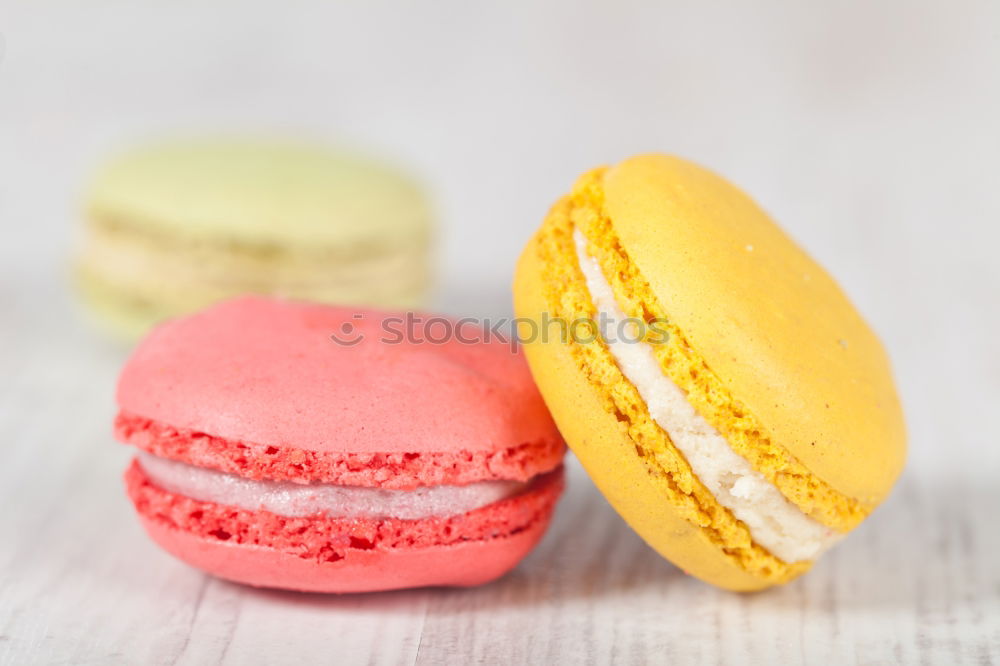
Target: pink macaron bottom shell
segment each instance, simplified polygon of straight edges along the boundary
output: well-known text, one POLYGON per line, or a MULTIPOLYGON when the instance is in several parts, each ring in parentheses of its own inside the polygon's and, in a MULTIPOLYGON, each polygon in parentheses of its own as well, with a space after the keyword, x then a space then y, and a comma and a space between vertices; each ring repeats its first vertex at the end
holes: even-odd
POLYGON ((284 551, 266 547, 238 545, 204 539, 141 515, 141 521, 149 536, 167 552, 194 567, 223 579, 252 586, 321 593, 360 593, 433 586, 471 587, 495 580, 514 568, 543 537, 547 521, 540 521, 502 539, 470 541, 443 546, 395 551, 359 551, 344 561, 333 563, 317 563, 284 551))
POLYGON ((118 440, 133 445, 150 454, 253 479, 300 482, 311 481, 342 485, 403 489, 434 485, 461 485, 484 480, 504 480, 525 481, 560 466, 566 447, 558 435, 491 451, 474 451, 379 453, 350 453, 306 450, 283 445, 272 445, 230 440, 195 431, 178 428, 122 410, 115 419, 115 435, 118 440))
POLYGON ((223 578, 256 586, 319 592, 362 592, 434 585, 471 586, 495 579, 515 566, 542 537, 563 487, 562 467, 534 479, 525 492, 457 516, 428 518, 418 520, 309 517, 288 517, 191 499, 159 488, 150 481, 135 461, 125 474, 128 492, 147 532, 164 549, 189 564, 223 578))

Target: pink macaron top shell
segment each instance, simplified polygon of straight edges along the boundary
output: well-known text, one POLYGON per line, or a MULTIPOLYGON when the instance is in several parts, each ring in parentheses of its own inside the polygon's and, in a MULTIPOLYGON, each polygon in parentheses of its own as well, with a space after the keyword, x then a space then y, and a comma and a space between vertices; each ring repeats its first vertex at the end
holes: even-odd
POLYGON ((561 462, 566 448, 561 440, 552 439, 529 442, 490 451, 352 453, 308 451, 298 448, 219 438, 202 432, 174 428, 166 424, 120 411, 115 420, 114 431, 117 439, 153 455, 252 479, 281 481, 330 483, 343 485, 403 489, 432 485, 461 485, 484 480, 504 480, 527 481, 538 474, 556 468, 561 462))
MULTIPOLYGON (((318 454, 458 454, 474 457, 541 441, 561 450, 561 440, 523 360, 502 340, 483 342, 484 332, 468 323, 461 329, 466 339, 478 336, 478 344, 466 344, 454 337, 438 343, 453 320, 424 315, 412 324, 412 341, 399 340, 407 314, 340 308, 256 297, 246 297, 220 303, 195 315, 167 322, 150 334, 133 353, 118 379, 117 400, 123 415, 187 433, 200 433, 223 440, 278 447, 318 454), (331 336, 358 342, 339 345, 331 336)), ((543 464, 546 470, 558 464, 557 459, 543 464)))

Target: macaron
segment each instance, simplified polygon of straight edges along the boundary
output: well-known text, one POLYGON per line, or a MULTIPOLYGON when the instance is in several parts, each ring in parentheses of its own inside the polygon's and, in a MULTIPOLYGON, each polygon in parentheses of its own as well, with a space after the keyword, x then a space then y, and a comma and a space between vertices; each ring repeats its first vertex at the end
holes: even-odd
POLYGON ((86 219, 75 268, 78 291, 96 323, 119 339, 134 340, 162 319, 191 312, 214 302, 247 293, 304 299, 335 304, 409 308, 421 305, 428 289, 431 218, 427 200, 416 182, 406 173, 366 157, 306 142, 243 138, 203 138, 144 145, 111 161, 96 174, 85 196, 86 219))
POLYGON ((472 586, 495 579, 514 567, 543 536, 563 486, 563 442, 521 356, 499 341, 484 342, 471 325, 445 340, 445 331, 461 325, 445 318, 346 308, 245 296, 160 325, 138 345, 122 370, 117 389, 116 439, 139 449, 126 474, 127 492, 147 533, 165 550, 191 565, 219 577, 255 586, 318 592, 360 592, 433 585, 472 586))
POLYGON ((803 251, 748 196, 720 176, 680 158, 646 154, 586 173, 550 212, 519 260, 514 284, 515 310, 525 325, 521 331, 533 375, 566 441, 610 503, 648 544, 693 576, 731 590, 755 590, 786 582, 801 574, 885 499, 905 463, 905 427, 887 356, 880 342, 832 278, 803 251))

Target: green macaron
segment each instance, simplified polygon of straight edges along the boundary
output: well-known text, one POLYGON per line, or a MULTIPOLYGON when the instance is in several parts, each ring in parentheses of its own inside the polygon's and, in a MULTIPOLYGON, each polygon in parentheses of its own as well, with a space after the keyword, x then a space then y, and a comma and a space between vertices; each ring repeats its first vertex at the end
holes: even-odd
POLYGON ((166 142, 142 147, 113 160, 97 173, 86 195, 84 239, 74 267, 80 294, 99 324, 120 338, 135 339, 158 321, 198 309, 215 301, 245 293, 264 294, 332 303, 414 308, 422 303, 428 287, 431 220, 428 202, 418 185, 404 172, 364 157, 300 141, 214 138, 166 142))

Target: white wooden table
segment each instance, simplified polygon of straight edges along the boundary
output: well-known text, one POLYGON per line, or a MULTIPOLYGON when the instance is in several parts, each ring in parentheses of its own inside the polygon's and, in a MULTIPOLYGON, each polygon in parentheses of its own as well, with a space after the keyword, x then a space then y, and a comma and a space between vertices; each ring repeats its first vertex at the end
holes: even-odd
POLYGON ((0 446, 0 664, 49 663, 673 663, 1000 663, 1000 449, 995 432, 1000 401, 1000 126, 1000 4, 975 1, 861 3, 617 3, 595 2, 427 3, 191 3, 125 4, 14 0, 0 4, 0 446), (686 577, 647 548, 615 515, 571 458, 569 486, 546 540, 516 571, 491 585, 469 590, 437 589, 342 597, 259 591, 209 578, 162 553, 141 532, 119 478, 130 452, 111 440, 113 382, 124 354, 82 326, 64 284, 80 185, 105 153, 144 135, 201 126, 226 129, 289 128, 338 137, 399 157, 421 172, 440 205, 441 309, 471 315, 507 313, 509 278, 517 252, 552 200, 589 166, 645 150, 671 151, 700 160, 743 184, 839 278, 891 350, 910 429, 911 461, 888 503, 803 578, 781 589, 745 596, 721 592, 686 577))
MULTIPOLYGON (((816 663, 991 663, 1000 658, 1000 491, 995 468, 976 467, 974 458, 963 456, 961 474, 952 465, 913 464, 887 504, 804 578, 783 588, 754 595, 737 595, 716 590, 685 576, 646 547, 613 512, 572 459, 569 488, 546 540, 519 568, 501 580, 478 589, 434 589, 364 595, 326 596, 255 590, 210 578, 170 558, 145 538, 125 497, 120 476, 130 452, 110 439, 111 389, 122 354, 76 323, 64 295, 51 285, 30 291, 51 306, 43 318, 3 339, 4 380, 0 395, 0 508, 0 663, 50 662, 213 663, 296 663, 301 660, 334 663, 586 663, 662 661, 673 663, 803 662, 816 663)), ((5 294, 5 316, 24 314, 20 301, 5 294)), ((961 451, 957 439, 934 441, 942 453, 961 451)), ((952 428, 950 415, 937 423, 952 428)))

